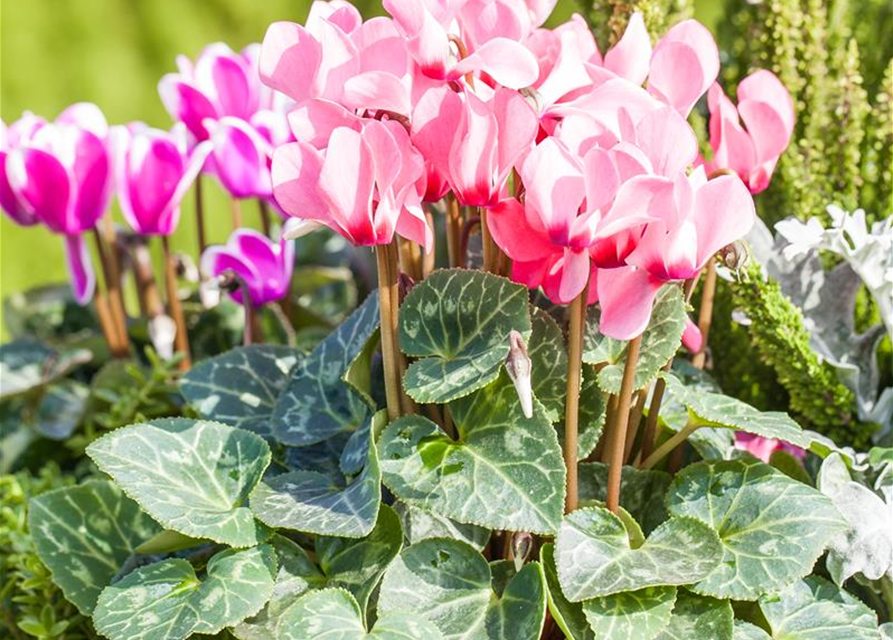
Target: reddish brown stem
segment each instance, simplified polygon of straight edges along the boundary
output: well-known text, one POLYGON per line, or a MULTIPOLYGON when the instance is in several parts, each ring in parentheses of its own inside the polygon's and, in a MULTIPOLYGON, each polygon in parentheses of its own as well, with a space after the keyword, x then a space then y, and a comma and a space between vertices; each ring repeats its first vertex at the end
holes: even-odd
POLYGON ((189 342, 184 312, 179 298, 178 291, 175 259, 170 249, 169 238, 161 235, 164 262, 169 314, 173 319, 176 325, 175 346, 176 350, 183 355, 179 363, 180 371, 188 371, 191 367, 191 359, 189 342))
POLYGON ((641 335, 630 341, 627 348, 626 361, 617 402, 617 408, 609 435, 611 452, 609 467, 606 503, 608 508, 614 513, 618 512, 621 481, 621 475, 624 459, 624 450, 636 369, 641 339, 641 335))
POLYGON ((573 301, 570 308, 570 318, 568 334, 568 363, 565 410, 564 451, 564 458, 566 469, 566 489, 565 512, 569 513, 578 508, 578 427, 580 394, 582 375, 582 346, 588 290, 588 284, 573 301))
POLYGON ((715 294, 716 280, 717 277, 714 259, 712 257, 707 264, 699 311, 698 327, 700 331, 702 340, 701 349, 693 356, 692 361, 693 366, 699 369, 703 369, 706 363, 706 352, 712 320, 713 307, 715 294))

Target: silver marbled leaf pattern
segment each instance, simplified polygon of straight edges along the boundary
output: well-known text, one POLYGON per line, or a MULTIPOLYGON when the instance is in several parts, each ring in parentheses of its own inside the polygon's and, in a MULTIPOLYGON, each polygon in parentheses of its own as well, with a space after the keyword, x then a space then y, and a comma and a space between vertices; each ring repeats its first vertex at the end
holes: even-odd
POLYGON ((411 544, 432 538, 451 538, 463 541, 473 546, 480 551, 485 547, 490 538, 491 531, 483 527, 459 523, 433 512, 424 510, 398 501, 393 506, 400 517, 404 532, 406 543, 411 544))
POLYGON ((76 605, 82 614, 91 615, 101 590, 109 584, 138 546, 160 531, 160 527, 113 483, 105 480, 93 480, 77 486, 60 488, 37 496, 29 502, 28 525, 38 556, 51 572, 55 582, 69 601, 76 605))
POLYGON ((406 548, 387 570, 382 582, 378 603, 378 614, 403 611, 423 612, 440 629, 445 640, 535 640, 539 637, 545 617, 546 603, 545 579, 541 566, 536 562, 528 563, 516 574, 512 564, 503 561, 491 564, 476 550, 468 544, 453 539, 429 539, 406 548))
MULTIPOLYGON (((349 478, 330 473, 326 474, 315 471, 298 470, 265 478, 254 490, 250 497, 250 507, 258 519, 269 526, 310 533, 358 538, 367 535, 374 526, 378 515, 381 498, 381 470, 375 446, 370 437, 366 442, 368 449, 365 465, 359 475, 349 478)), ((384 420, 384 411, 378 415, 384 420)))
POLYGON ((293 369, 284 391, 280 395, 273 410, 273 436, 281 442, 293 446, 305 446, 324 441, 341 432, 351 432, 358 428, 370 414, 369 400, 355 388, 343 381, 352 362, 361 355, 368 342, 378 329, 379 321, 378 295, 373 292, 352 314, 293 369))
POLYGON ((262 536, 253 515, 246 505, 249 493, 260 480, 271 459, 269 447, 261 437, 247 431, 210 421, 176 418, 155 420, 118 429, 93 442, 87 449, 89 457, 150 515, 165 527, 191 537, 204 538, 236 547, 247 547, 257 544, 262 536))
POLYGON ((180 392, 203 418, 220 422, 245 429, 266 437, 272 436, 273 432, 271 420, 275 403, 288 382, 290 372, 298 360, 298 352, 289 346, 258 344, 233 349, 221 355, 197 363, 180 381, 180 392))
POLYGON ((667 498, 670 515, 695 518, 716 530, 723 547, 723 560, 711 573, 690 588, 695 592, 713 597, 754 600, 766 593, 774 593, 811 572, 815 562, 833 538, 846 528, 845 522, 829 498, 811 487, 792 479, 768 465, 756 461, 736 460, 701 462, 688 466, 673 479, 667 498))
POLYGON ((565 597, 572 602, 655 586, 685 585, 702 579, 713 571, 722 557, 722 547, 715 533, 707 526, 692 518, 672 518, 656 528, 639 547, 630 541, 631 536, 621 519, 604 507, 588 507, 576 511, 566 516, 556 537, 555 554, 560 581, 565 597))
POLYGON ((284 615, 280 625, 277 640, 384 640, 444 640, 437 628, 420 613, 398 612, 381 615, 367 634, 360 608, 349 592, 334 587, 308 593, 300 598, 284 615))
MULTIPOLYGON (((620 504, 640 525, 645 534, 648 534, 669 517, 664 499, 672 478, 667 472, 656 470, 645 470, 626 465, 621 472, 620 504)), ((581 500, 593 500, 604 502, 607 496, 608 464, 599 462, 581 462, 579 466, 579 496, 581 500)))
POLYGON ((0 392, 0 401, 31 392, 60 378, 79 365, 92 360, 92 353, 85 349, 76 349, 58 350, 32 338, 22 338, 0 346, 0 378, 3 382, 0 392))
POLYGON ((404 354, 418 359, 408 367, 404 379, 404 389, 416 401, 426 403, 444 403, 467 395, 493 381, 499 373, 510 350, 509 333, 515 329, 528 341, 531 333, 527 289, 504 278, 479 271, 450 269, 436 271, 412 289, 400 309, 399 344, 404 354))
POLYGON ((561 329, 556 322, 547 312, 532 306, 530 311, 532 330, 528 348, 528 354, 532 362, 532 385, 534 394, 544 407, 548 418, 553 422, 559 421, 563 416, 566 396, 567 352, 561 329))
POLYGON ((584 601, 582 607, 587 620, 595 633, 596 638, 607 638, 611 640, 652 640, 668 626, 676 600, 677 590, 675 586, 659 586, 616 594, 584 601))
POLYGON ((378 446, 384 482, 393 493, 404 502, 462 523, 490 528, 546 534, 554 533, 560 524, 564 498, 565 468, 555 431, 537 401, 532 419, 525 418, 513 386, 504 371, 497 382, 471 395, 450 403, 450 409, 459 437, 454 441, 437 424, 420 415, 409 415, 392 422, 381 435, 378 446))
MULTIPOLYGON (((641 389, 656 379, 661 369, 675 354, 680 345, 687 317, 686 306, 681 290, 678 286, 665 286, 657 295, 649 324, 643 335, 634 380, 634 388, 641 389)), ((626 342, 614 340, 598 333, 598 311, 589 311, 584 342, 583 361, 590 364, 608 363, 598 374, 598 385, 608 393, 619 393, 626 359, 626 342)))
POLYGON ((170 558, 135 570, 119 581, 102 590, 94 613, 93 622, 98 632, 111 640, 182 640, 196 633, 213 635, 259 612, 272 595, 276 570, 276 556, 271 546, 266 544, 244 550, 229 549, 216 554, 208 561, 206 578, 199 579, 190 563, 184 559, 170 558))
POLYGON ((675 607, 667 625, 655 638, 655 640, 733 640, 733 609, 728 600, 720 600, 695 594, 681 588, 677 594, 675 607))
POLYGON ((579 602, 573 603, 566 599, 561 588, 558 576, 554 553, 554 543, 549 542, 542 545, 540 552, 540 559, 546 579, 549 610, 555 622, 564 633, 568 640, 595 640, 595 635, 586 618, 583 611, 583 604, 579 602))

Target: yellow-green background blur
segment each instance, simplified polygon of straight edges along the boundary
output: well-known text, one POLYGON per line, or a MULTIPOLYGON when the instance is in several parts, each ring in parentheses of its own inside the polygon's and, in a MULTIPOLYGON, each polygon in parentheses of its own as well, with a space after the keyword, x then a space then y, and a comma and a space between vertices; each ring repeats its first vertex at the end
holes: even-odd
MULTIPOLYGON (((0 116, 8 124, 27 109, 51 119, 73 101, 90 101, 98 104, 112 124, 140 120, 165 129, 172 124, 158 97, 155 87, 162 74, 175 70, 175 56, 182 52, 193 59, 208 42, 223 41, 236 48, 261 40, 268 24, 277 20, 304 21, 310 0, 0 0, 0 116)), ((0 295, 4 297, 40 284, 67 280, 62 243, 42 227, 20 228, 0 215, 0 295)), ((210 241, 222 242, 229 227, 229 206, 215 185, 211 185, 207 216, 211 221, 210 241)), ((195 245, 192 199, 185 199, 181 226, 174 240, 174 248, 193 249, 195 245)), ((704 22, 712 22, 719 0, 701 0, 698 15, 704 22)), ((366 16, 381 12, 380 0, 353 0, 366 16)), ((573 0, 561 0, 552 21, 566 19, 575 8, 573 0)), ((256 213, 251 203, 244 203, 247 223, 254 223, 256 213)))

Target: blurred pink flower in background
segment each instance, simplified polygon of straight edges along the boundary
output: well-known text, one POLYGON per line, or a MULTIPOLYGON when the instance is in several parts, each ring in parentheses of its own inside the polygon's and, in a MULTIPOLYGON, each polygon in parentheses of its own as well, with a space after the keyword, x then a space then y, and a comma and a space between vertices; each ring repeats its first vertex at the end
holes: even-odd
MULTIPOLYGON (((267 303, 284 298, 288 293, 294 265, 294 243, 290 240, 273 241, 257 231, 249 229, 241 229, 233 232, 225 245, 209 247, 201 257, 202 271, 211 276, 218 276, 230 270, 243 280, 248 290, 252 306, 259 307, 267 303)), ((230 295, 238 303, 243 304, 242 291, 237 288, 230 295)))
POLYGON ((735 447, 740 450, 747 451, 755 457, 767 463, 769 462, 772 454, 776 451, 784 451, 801 460, 805 457, 806 452, 802 449, 788 443, 775 439, 754 435, 740 431, 735 433, 735 447))

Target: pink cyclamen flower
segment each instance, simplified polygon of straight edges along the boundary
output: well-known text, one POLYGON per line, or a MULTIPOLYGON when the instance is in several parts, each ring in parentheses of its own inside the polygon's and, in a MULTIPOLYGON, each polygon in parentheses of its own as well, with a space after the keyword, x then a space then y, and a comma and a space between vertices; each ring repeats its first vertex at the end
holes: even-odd
POLYGON ((755 221, 754 203, 750 193, 737 176, 724 175, 708 181, 701 166, 689 176, 682 171, 673 179, 660 176, 641 175, 633 178, 620 187, 616 201, 624 200, 627 213, 649 213, 657 218, 649 223, 634 249, 626 258, 627 266, 598 272, 598 297, 602 307, 600 329, 611 338, 627 340, 639 335, 647 325, 655 296, 664 283, 682 281, 695 276, 720 248, 746 235, 755 221))
POLYGON ((187 150, 186 132, 181 125, 169 133, 138 124, 127 127, 115 127, 111 133, 116 187, 122 212, 129 225, 139 234, 169 236, 176 230, 180 215, 180 204, 186 192, 199 173, 211 148, 210 142, 199 143, 191 152, 187 150))
POLYGON ((672 27, 656 45, 651 59, 648 77, 648 91, 665 103, 673 107, 686 118, 700 98, 705 94, 718 75, 720 66, 718 49, 711 33, 705 26, 695 20, 685 20, 672 27))
MULTIPOLYGON (((209 247, 202 255, 201 264, 204 273, 214 276, 218 276, 230 270, 242 279, 247 287, 252 306, 258 307, 269 302, 282 299, 288 294, 294 265, 294 243, 290 240, 282 239, 278 242, 272 241, 259 232, 249 229, 239 229, 232 233, 226 245, 209 247)), ((241 289, 236 289, 230 294, 237 303, 243 302, 241 289)))
POLYGON ((333 129, 325 148, 321 150, 301 140, 277 148, 274 152, 272 170, 274 196, 279 205, 288 215, 326 225, 359 247, 390 243, 395 232, 428 248, 433 240, 433 232, 428 225, 421 204, 417 183, 424 171, 424 159, 412 145, 404 127, 395 121, 364 121, 360 130, 342 126, 333 129))
POLYGON ((266 199, 272 197, 272 186, 270 169, 273 147, 270 140, 266 138, 254 127, 240 118, 224 117, 217 121, 205 120, 205 128, 209 131, 212 148, 208 170, 217 176, 224 188, 235 198, 244 198, 257 197, 266 199))
POLYGON ((802 449, 786 442, 775 439, 754 435, 741 431, 735 433, 735 447, 740 450, 747 451, 755 457, 767 463, 770 461, 772 454, 776 451, 785 451, 801 461, 805 456, 806 452, 802 449))
MULTIPOLYGON (((599 166, 601 159, 592 157, 603 150, 594 149, 582 161, 572 154, 565 145, 553 138, 545 138, 526 158, 520 170, 525 189, 525 200, 523 205, 513 198, 504 200, 490 210, 488 220, 494 241, 514 260, 512 278, 533 289, 542 286, 547 296, 555 303, 568 304, 583 290, 592 273, 591 248, 601 241, 606 241, 632 227, 650 221, 651 215, 629 214, 624 206, 609 207, 617 186, 603 179, 605 173, 599 166)), ((595 291, 593 286, 590 299, 594 299, 595 291)))
POLYGON ((238 54, 223 43, 214 43, 205 48, 194 64, 184 56, 177 57, 179 72, 165 75, 159 82, 158 90, 165 107, 174 119, 184 123, 192 135, 201 142, 210 136, 204 123, 208 119, 217 120, 225 116, 234 116, 247 121, 260 109, 269 108, 273 100, 272 91, 261 84, 257 68, 259 53, 259 44, 250 45, 238 54))
POLYGON ((82 234, 92 229, 107 209, 111 192, 111 166, 107 144, 107 124, 101 112, 95 105, 80 102, 64 111, 54 123, 41 125, 7 152, 4 169, 10 192, 26 211, 53 232, 64 236, 75 299, 85 305, 92 297, 95 285, 95 278, 82 234))
POLYGON ((469 91, 460 95, 446 86, 429 90, 418 102, 412 118, 412 141, 440 175, 444 176, 461 204, 468 206, 491 206, 497 203, 508 176, 518 158, 532 146, 538 129, 537 115, 524 98, 514 91, 498 87, 488 101, 469 91))
POLYGON ((738 174, 755 195, 767 188, 779 157, 789 144, 795 123, 794 107, 790 94, 774 74, 766 70, 759 70, 742 80, 738 88, 738 108, 727 98, 719 84, 714 84, 708 93, 710 142, 715 157, 708 163, 709 170, 728 169, 738 174))

